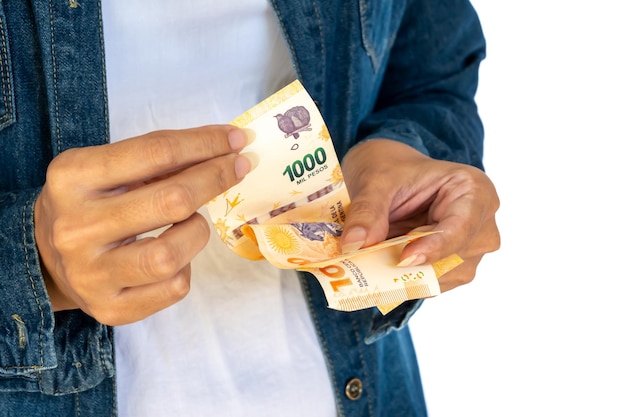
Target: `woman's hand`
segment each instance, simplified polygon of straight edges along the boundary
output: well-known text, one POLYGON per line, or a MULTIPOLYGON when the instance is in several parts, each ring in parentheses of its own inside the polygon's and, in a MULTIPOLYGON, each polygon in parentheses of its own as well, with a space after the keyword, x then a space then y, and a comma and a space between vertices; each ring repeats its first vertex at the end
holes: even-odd
POLYGON ((342 166, 344 176, 351 198, 342 238, 342 247, 346 253, 416 229, 423 231, 437 230, 442 232, 423 237, 406 246, 398 262, 401 266, 428 264, 455 253, 464 259, 464 263, 439 278, 441 290, 446 291, 469 282, 474 278, 478 264, 486 253, 497 250, 500 245, 500 237, 494 216, 499 206, 499 199, 494 186, 484 172, 471 166, 429 158, 406 144, 390 140, 376 139, 356 145, 344 159, 342 166))
POLYGON ((50 299, 55 310, 80 308, 104 324, 117 325, 138 321, 184 298, 190 288, 190 261, 202 249, 209 239, 209 226, 201 215, 196 212, 202 205, 240 181, 251 168, 249 160, 238 153, 247 143, 246 133, 231 126, 209 126, 195 129, 155 132, 113 144, 67 150, 53 160, 48 169, 46 183, 35 205, 35 234, 50 299), (158 237, 136 240, 137 235, 163 227, 171 226, 158 237))

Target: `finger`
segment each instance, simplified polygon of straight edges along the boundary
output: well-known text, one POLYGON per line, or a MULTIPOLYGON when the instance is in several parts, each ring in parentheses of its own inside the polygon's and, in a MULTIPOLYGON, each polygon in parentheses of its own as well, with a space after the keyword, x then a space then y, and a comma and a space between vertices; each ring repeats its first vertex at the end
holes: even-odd
POLYGON ((348 210, 341 242, 343 252, 348 253, 384 240, 389 236, 391 222, 399 219, 392 219, 394 209, 394 205, 402 204, 402 198, 411 192, 401 187, 406 187, 406 177, 415 167, 417 158, 423 161, 420 155, 412 148, 404 144, 390 140, 376 139, 361 143, 351 149, 343 161, 344 178, 351 195, 352 201, 348 210), (399 181, 398 174, 405 175, 404 181, 399 181))
POLYGON ((482 256, 465 259, 464 262, 455 268, 438 278, 441 292, 445 292, 463 285, 470 283, 476 277, 477 268, 482 256))
POLYGON ((125 289, 108 303, 91 308, 87 312, 101 323, 112 326, 118 326, 135 322, 141 320, 166 308, 181 300, 188 294, 190 288, 191 266, 186 264, 181 270, 169 279, 138 287, 130 287, 125 289))
POLYGON ((112 144, 87 148, 69 150, 60 155, 56 164, 63 164, 63 177, 80 181, 81 186, 102 190, 106 190, 148 179, 186 167, 202 161, 239 151, 248 143, 245 131, 229 125, 213 125, 190 129, 157 131, 112 144), (67 175, 68 171, 77 175, 67 175))
POLYGON ((389 227, 388 219, 389 207, 387 200, 380 197, 380 193, 376 187, 370 187, 360 191, 355 199, 351 202, 347 212, 346 219, 344 225, 344 231, 340 239, 340 245, 344 254, 351 253, 359 249, 379 242, 385 239, 388 233, 389 227))
POLYGON ((471 241, 474 227, 473 223, 464 216, 450 216, 445 218, 440 222, 417 228, 414 230, 423 232, 432 231, 436 231, 437 233, 423 237, 407 245, 402 252, 401 257, 402 260, 401 265, 418 265, 433 262, 451 254, 455 253, 461 256, 459 252, 463 250, 471 241))
POLYGON ((98 243, 103 244, 123 239, 127 236, 141 234, 167 225, 181 222, 197 211, 201 206, 237 183, 252 167, 251 161, 244 155, 230 154, 197 164, 161 181, 154 182, 126 193, 106 199, 99 200, 98 210, 101 214, 100 227, 103 232, 98 243))
POLYGON ((417 265, 432 262, 454 253, 464 257, 484 254, 487 248, 500 241, 495 222, 495 213, 499 206, 499 202, 491 182, 481 173, 474 175, 478 170, 469 170, 452 176, 439 190, 429 210, 429 224, 418 229, 421 231, 434 230, 441 232, 416 240, 405 248, 401 256, 401 265, 417 265))
POLYGON ((115 266, 115 273, 110 275, 110 281, 106 284, 115 289, 137 287, 171 279, 201 251, 208 241, 210 236, 210 229, 206 220, 202 215, 195 213, 186 220, 170 227, 157 237, 149 237, 138 240, 128 245, 118 247, 108 252, 102 259, 100 268, 111 268, 111 264, 115 266))
POLYGON ((453 232, 454 228, 437 225, 431 225, 414 229, 421 232, 436 231, 440 232, 419 239, 406 246, 403 250, 399 266, 419 265, 436 261, 452 254, 456 254, 465 260, 498 250, 501 244, 500 234, 494 217, 482 223, 480 229, 464 237, 462 232, 453 232))

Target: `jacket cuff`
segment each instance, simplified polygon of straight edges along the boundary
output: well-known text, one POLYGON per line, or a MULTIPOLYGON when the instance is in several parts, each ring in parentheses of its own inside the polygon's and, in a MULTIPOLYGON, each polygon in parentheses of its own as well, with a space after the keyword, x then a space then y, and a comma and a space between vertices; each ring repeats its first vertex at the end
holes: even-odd
POLYGON ((0 318, 0 375, 20 375, 51 368, 57 366, 55 354, 53 333, 54 325, 54 318, 51 304, 48 297, 41 271, 34 233, 34 203, 41 189, 35 189, 16 193, 0 193, 0 259, 2 260, 0 270, 0 299, 2 303, 0 318))
POLYGON ((424 299, 418 299, 414 300, 409 300, 397 307, 387 314, 383 315, 376 309, 372 309, 373 313, 371 329, 369 335, 365 339, 365 344, 371 344, 383 337, 394 331, 400 330, 407 326, 409 320, 418 309, 420 308, 424 301, 424 299))
POLYGON ((432 134, 415 122, 390 120, 378 127, 375 131, 371 132, 363 139, 357 143, 360 143, 375 139, 388 139, 403 143, 412 147, 427 156, 431 156, 429 150, 423 141, 424 135, 430 135, 432 134))
POLYGON ((34 203, 41 189, 35 189, 24 192, 0 194, 0 299, 2 303, 0 310, 0 391, 37 391, 51 395, 58 395, 86 390, 95 387, 105 378, 114 376, 113 350, 113 333, 111 328, 101 324, 80 310, 64 311, 54 314, 45 286, 34 234, 34 203))

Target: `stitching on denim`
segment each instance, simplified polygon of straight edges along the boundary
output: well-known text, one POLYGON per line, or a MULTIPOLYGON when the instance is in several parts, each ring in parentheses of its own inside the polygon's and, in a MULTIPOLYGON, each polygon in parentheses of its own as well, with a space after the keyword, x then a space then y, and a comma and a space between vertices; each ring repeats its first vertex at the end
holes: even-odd
POLYGON ((365 29, 366 28, 367 18, 368 3, 362 0, 359 0, 359 9, 360 15, 359 17, 361 25, 361 37, 363 44, 368 56, 369 56, 374 70, 377 71, 379 67, 379 62, 377 54, 375 49, 373 45, 370 41, 365 29))
MULTIPOLYGON (((317 336, 324 354, 325 359, 330 371, 332 380, 334 387, 338 387, 334 366, 330 358, 329 350, 326 341, 321 332, 321 328, 316 314, 313 307, 313 303, 310 291, 304 277, 300 276, 301 285, 307 300, 307 306, 314 325, 317 336)), ((337 417, 345 416, 345 412, 343 408, 343 404, 340 395, 336 389, 332 389, 334 394, 337 408, 337 417)))
POLYGON ((76 393, 75 395, 75 399, 76 415, 78 417, 81 415, 80 402, 80 393, 76 393))
POLYGON ((102 14, 101 1, 98 1, 97 5, 98 9, 100 45, 101 49, 101 62, 103 97, 104 106, 105 126, 105 138, 107 143, 110 143, 109 116, 108 101, 108 94, 106 72, 106 64, 105 49, 103 27, 103 21, 102 14))
MULTIPOLYGON (((105 133, 106 143, 110 142, 109 120, 108 105, 108 98, 106 78, 106 63, 104 39, 102 11, 102 2, 99 0, 97 4, 98 10, 98 16, 99 32, 101 52, 101 63, 103 96, 105 123, 105 133)), ((103 333, 107 331, 106 326, 101 326, 99 334, 99 341, 98 348, 103 374, 107 368, 107 362, 105 358, 105 353, 103 337, 103 333)))
POLYGON ((117 394, 116 396, 117 391, 116 374, 115 374, 111 376, 112 390, 113 395, 111 395, 111 406, 112 404, 111 413, 111 417, 117 417, 118 413, 117 410, 118 406, 117 401, 117 394))
MULTIPOLYGON (((320 34, 321 52, 322 73, 324 74, 326 73, 325 58, 326 56, 324 34, 321 16, 319 7, 317 1, 313 2, 315 14, 317 19, 318 27, 320 34)), ((326 83, 325 78, 326 77, 322 76, 322 94, 326 94, 326 83)))
MULTIPOLYGON (((2 47, 0 58, 0 69, 3 86, 2 91, 2 96, 3 104, 5 108, 11 105, 10 104, 7 99, 7 94, 5 86, 10 87, 8 83, 9 82, 6 71, 6 62, 5 58, 8 54, 6 40, 4 33, 4 28, 3 19, 0 19, 0 35, 1 39, 2 47)), ((8 111, 1 115, 0 116, 0 120, 4 122, 4 120, 8 118, 9 114, 8 111)))
POLYGON ((41 366, 9 366, 1 368, 0 369, 15 370, 21 371, 25 370, 32 371, 37 371, 41 369, 41 366))
POLYGON ((105 374, 106 366, 105 358, 104 357, 104 353, 103 338, 102 336, 104 331, 107 331, 101 327, 103 325, 99 326, 99 327, 97 348, 100 359, 103 374, 105 374))
POLYGON ((26 208, 31 206, 30 201, 26 204, 25 204, 22 210, 22 224, 23 240, 25 260, 25 265, 31 285, 31 289, 35 299, 40 315, 41 321, 39 330, 40 366, 43 366, 44 362, 43 345, 43 330, 45 323, 45 319, 39 296, 35 287, 34 279, 31 272, 29 254, 27 247, 26 211, 26 208))
POLYGON ((373 406, 372 401, 374 392, 371 388, 371 381, 368 374, 367 369, 366 362, 364 358, 363 350, 360 343, 359 343, 362 339, 360 333, 358 329, 358 324, 353 317, 351 320, 357 342, 357 346, 359 354, 359 357, 363 371, 364 383, 367 383, 367 385, 370 389, 367 393, 368 408, 370 416, 374 416, 373 406))
POLYGON ((2 98, 5 109, 5 113, 0 116, 0 127, 4 127, 12 121, 13 115, 13 104, 8 90, 12 87, 10 84, 11 80, 9 74, 10 69, 8 65, 8 50, 5 33, 5 28, 3 20, 0 18, 0 33, 2 48, 0 56, 0 76, 2 79, 3 88, 2 89, 2 98))
POLYGON ((53 72, 53 85, 55 108, 55 112, 56 132, 57 136, 56 140, 57 148, 57 153, 60 153, 61 149, 61 138, 59 116, 58 94, 57 75, 57 69, 55 51, 55 41, 53 19, 53 7, 52 0, 49 0, 49 19, 51 39, 51 52, 53 72))

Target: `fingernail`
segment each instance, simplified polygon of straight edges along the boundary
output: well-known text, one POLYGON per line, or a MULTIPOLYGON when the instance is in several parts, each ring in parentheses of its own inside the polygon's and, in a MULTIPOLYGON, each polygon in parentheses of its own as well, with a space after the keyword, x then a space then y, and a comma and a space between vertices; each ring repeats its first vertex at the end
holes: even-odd
POLYGON ((365 243, 367 233, 365 229, 361 227, 354 227, 347 231, 343 239, 344 243, 342 245, 342 254, 349 254, 357 251, 362 248, 365 243))
POLYGON ((241 179, 250 172, 258 166, 259 161, 258 154, 251 152, 247 152, 238 155, 235 160, 235 171, 237 179, 241 179))
POLYGON ((230 146, 232 150, 239 150, 243 148, 247 145, 248 141, 248 137, 246 133, 243 129, 236 128, 228 132, 228 138, 230 146))
POLYGON ((426 257, 422 254, 414 254, 404 259, 396 265, 399 267, 416 266, 423 264, 426 260, 426 257))

